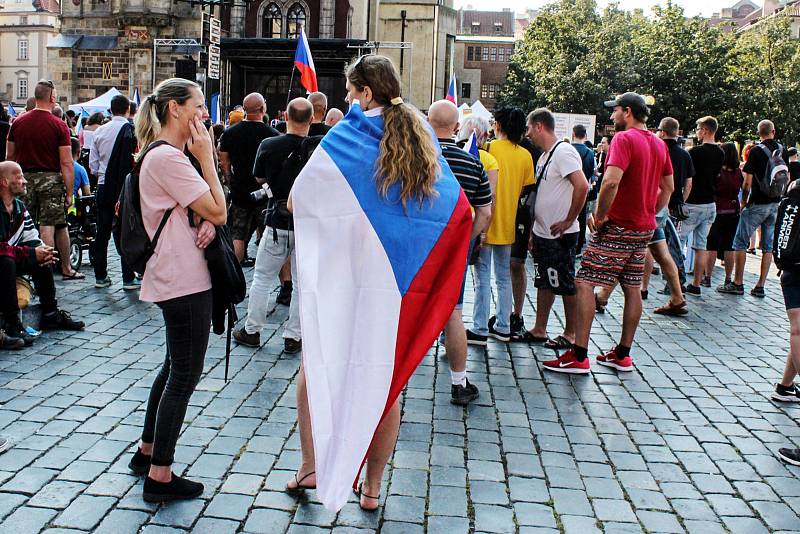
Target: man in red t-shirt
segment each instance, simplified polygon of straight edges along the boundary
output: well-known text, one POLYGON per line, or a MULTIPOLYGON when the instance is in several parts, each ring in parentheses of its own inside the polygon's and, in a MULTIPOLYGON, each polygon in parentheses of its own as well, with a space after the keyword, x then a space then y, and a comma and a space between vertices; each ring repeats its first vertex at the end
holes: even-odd
POLYGON ((588 374, 590 366, 587 356, 591 326, 595 314, 594 286, 612 288, 618 281, 623 289, 625 300, 622 331, 619 343, 607 353, 597 356, 597 363, 623 371, 631 371, 633 367, 630 351, 642 311, 641 285, 646 249, 656 225, 655 215, 666 206, 673 191, 673 171, 666 144, 645 128, 649 110, 642 96, 628 92, 604 104, 613 110, 611 117, 618 132, 613 139, 606 162, 606 168, 593 217, 596 233, 584 253, 581 268, 576 277, 578 308, 576 320, 576 338, 574 346, 556 359, 543 363, 545 370, 575 374, 588 374))
POLYGON ((36 107, 18 118, 12 123, 8 136, 6 158, 19 164, 29 185, 28 192, 23 201, 39 227, 41 239, 47 245, 55 248, 59 251, 63 279, 78 279, 86 277, 71 268, 69 258, 70 241, 66 223, 66 210, 72 205, 73 195, 74 170, 72 158, 70 133, 64 121, 54 116, 51 112, 56 105, 56 91, 52 82, 43 80, 37 83, 34 93, 36 107))

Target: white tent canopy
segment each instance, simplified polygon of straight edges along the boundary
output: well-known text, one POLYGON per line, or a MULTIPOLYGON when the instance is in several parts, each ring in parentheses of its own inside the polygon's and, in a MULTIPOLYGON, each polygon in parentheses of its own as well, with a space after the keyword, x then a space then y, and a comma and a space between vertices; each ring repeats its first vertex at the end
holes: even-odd
POLYGON ((478 99, 471 107, 473 116, 474 115, 480 116, 486 119, 492 121, 493 117, 486 107, 478 99))
POLYGON ((90 115, 97 112, 105 113, 109 110, 113 97, 122 93, 114 87, 104 94, 84 103, 70 105, 69 109, 80 115, 83 109, 90 115))

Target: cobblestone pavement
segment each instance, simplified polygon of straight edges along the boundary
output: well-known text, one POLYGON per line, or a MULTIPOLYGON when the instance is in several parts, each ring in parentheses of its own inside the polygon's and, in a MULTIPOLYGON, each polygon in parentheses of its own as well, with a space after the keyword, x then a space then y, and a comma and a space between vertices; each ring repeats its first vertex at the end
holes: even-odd
MULTIPOLYGON (((787 344, 787 325, 777 282, 771 277, 764 300, 707 293, 690 301, 691 314, 679 320, 660 319, 651 312, 664 297, 651 292, 633 353, 637 369, 625 377, 595 365, 591 377, 544 376, 537 361, 552 356, 544 349, 490 342, 487 350, 470 348, 470 374, 482 397, 466 410, 449 404, 449 375, 442 348, 433 347, 405 391, 400 438, 383 487, 383 505, 379 513, 362 513, 353 498, 338 515, 327 511, 310 495, 298 501, 280 491, 298 463, 299 438, 295 431, 294 382, 300 357, 283 354, 280 327, 288 309, 277 307, 261 350, 235 347, 231 361, 231 381, 224 383, 224 338, 213 336, 201 384, 192 399, 176 454, 176 471, 202 481, 207 488, 201 499, 156 507, 142 502, 142 481, 125 468, 140 432, 148 390, 165 351, 163 325, 158 310, 117 286, 95 291, 88 281, 58 283, 61 304, 89 323, 84 333, 46 333, 31 350, 0 353, 0 434, 13 437, 17 445, 0 457, 0 532, 13 534, 82 532, 113 533, 284 533, 440 533, 629 532, 750 533, 800 530, 800 470, 782 465, 774 455, 776 447, 800 442, 796 407, 775 405, 768 397, 782 370, 787 344)), ((617 293, 594 327, 591 350, 609 347, 620 330, 621 296, 617 293)), ((554 335, 563 316, 559 308, 550 330, 554 335)), ((532 324, 532 307, 526 304, 526 323, 532 324)))

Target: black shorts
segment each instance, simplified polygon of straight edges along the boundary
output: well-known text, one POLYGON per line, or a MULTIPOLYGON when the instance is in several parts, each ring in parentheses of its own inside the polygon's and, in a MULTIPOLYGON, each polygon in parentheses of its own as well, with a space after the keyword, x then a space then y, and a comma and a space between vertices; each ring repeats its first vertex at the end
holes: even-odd
POLYGON ((575 294, 576 255, 579 233, 564 234, 561 238, 553 239, 542 238, 534 234, 533 239, 534 244, 533 255, 536 269, 534 283, 536 289, 548 289, 557 295, 569 296, 575 294))
POLYGON ((711 251, 715 251, 720 255, 725 252, 733 250, 733 241, 738 227, 739 217, 738 213, 730 214, 717 214, 708 234, 706 250, 711 251))
POLYGON ((800 271, 796 270, 786 270, 782 272, 780 279, 786 310, 800 308, 800 271))
POLYGON ((530 235, 533 223, 530 217, 526 217, 521 214, 518 214, 516 224, 515 241, 510 251, 511 262, 519 262, 524 263, 527 259, 530 235))

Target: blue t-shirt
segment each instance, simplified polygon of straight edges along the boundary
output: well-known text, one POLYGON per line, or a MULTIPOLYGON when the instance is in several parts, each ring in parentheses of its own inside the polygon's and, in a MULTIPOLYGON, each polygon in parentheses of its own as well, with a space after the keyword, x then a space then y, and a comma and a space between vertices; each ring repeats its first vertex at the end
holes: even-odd
POLYGON ((73 195, 77 197, 79 189, 84 185, 88 186, 90 184, 88 175, 84 167, 76 161, 73 161, 74 171, 74 182, 73 195))

